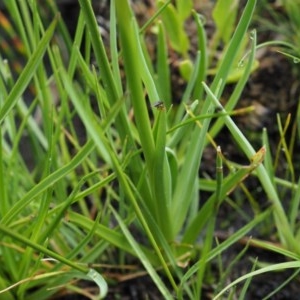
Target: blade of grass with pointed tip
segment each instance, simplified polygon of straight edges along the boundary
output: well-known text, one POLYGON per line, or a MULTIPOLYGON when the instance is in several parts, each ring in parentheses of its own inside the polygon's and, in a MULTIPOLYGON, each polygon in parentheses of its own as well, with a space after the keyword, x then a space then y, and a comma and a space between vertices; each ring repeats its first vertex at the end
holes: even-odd
MULTIPOLYGON (((177 10, 171 2, 163 11, 161 15, 162 20, 168 34, 170 42, 174 50, 184 55, 186 55, 187 51, 189 47, 189 41, 183 27, 183 24, 179 14, 177 10)), ((159 0, 157 4, 159 8, 165 3, 163 1, 159 0)))
POLYGON ((242 276, 235 280, 224 288, 223 290, 216 295, 213 299, 214 300, 220 299, 221 296, 228 290, 233 287, 240 282, 249 278, 249 277, 253 277, 264 273, 276 271, 280 271, 295 268, 300 268, 300 261, 295 261, 291 262, 287 262, 275 264, 260 269, 252 272, 247 273, 247 274, 242 276))
POLYGON ((154 143, 146 104, 142 86, 141 77, 140 52, 138 51, 139 47, 139 42, 137 38, 138 34, 136 34, 136 26, 131 10, 127 1, 120 1, 116 7, 117 19, 119 27, 119 31, 124 60, 126 76, 135 115, 137 127, 143 150, 148 168, 151 169, 152 157, 154 150, 154 143))
POLYGON ((49 175, 36 185, 29 191, 17 202, 12 206, 5 216, 1 219, 1 224, 9 224, 30 202, 35 200, 35 196, 36 197, 46 189, 62 178, 63 178, 70 172, 85 159, 88 155, 94 148, 94 142, 91 140, 86 143, 69 163, 49 175))
POLYGON ((196 81, 198 84, 195 84, 192 95, 192 100, 198 99, 201 101, 203 97, 203 88, 201 84, 199 84, 199 82, 205 81, 206 79, 207 67, 208 63, 207 46, 206 32, 205 31, 204 25, 199 15, 193 9, 192 14, 194 19, 196 23, 197 29, 198 43, 198 47, 200 54, 200 58, 198 74, 196 81))
POLYGON ((10 92, 0 111, 0 123, 2 123, 7 114, 11 111, 27 87, 34 74, 38 66, 41 61, 46 50, 53 35, 57 22, 57 16, 47 30, 37 46, 36 50, 34 52, 31 56, 29 60, 15 84, 13 88, 10 92))
MULTIPOLYGON (((192 200, 191 198, 192 186, 194 186, 193 180, 197 179, 197 174, 202 156, 206 137, 211 118, 207 118, 202 124, 201 128, 196 126, 194 131, 191 136, 191 140, 187 155, 187 159, 184 165, 183 165, 181 174, 178 179, 181 185, 178 185, 174 194, 174 205, 172 214, 177 221, 177 227, 175 232, 179 231, 185 219, 186 207, 190 204, 192 200)), ((256 2, 255 0, 248 1, 240 20, 234 33, 224 57, 216 75, 211 86, 211 90, 218 95, 220 95, 224 88, 226 79, 240 47, 249 25, 253 14, 256 2)), ((201 111, 202 114, 210 114, 213 107, 211 101, 205 101, 201 111)))
POLYGON ((87 268, 80 266, 60 255, 51 250, 48 249, 42 246, 37 243, 31 241, 31 240, 24 236, 16 232, 2 224, 0 224, 0 232, 5 235, 9 236, 13 239, 22 243, 42 253, 59 261, 77 270, 85 273, 87 270, 87 268))
MULTIPOLYGON (((210 261, 218 255, 220 255, 223 251, 227 249, 232 245, 234 244, 243 237, 261 222, 262 222, 271 214, 271 210, 270 209, 257 216, 251 221, 243 227, 236 232, 231 235, 223 242, 211 250, 206 260, 207 260, 208 263, 210 261)), ((181 280, 179 291, 180 294, 181 292, 185 282, 187 282, 198 270, 202 263, 202 262, 201 258, 198 262, 191 266, 187 272, 184 275, 181 280)))
POLYGON ((245 7, 242 15, 234 33, 228 45, 228 47, 224 56, 222 59, 222 62, 219 68, 211 86, 211 90, 215 93, 221 79, 222 82, 221 87, 217 96, 219 96, 223 90, 226 82, 226 78, 227 78, 230 72, 232 65, 235 61, 236 56, 241 46, 242 41, 247 31, 253 15, 256 4, 256 0, 249 0, 245 7))
MULTIPOLYGON (((101 71, 100 77, 103 82, 103 86, 107 94, 107 98, 110 102, 112 104, 123 96, 119 94, 120 91, 117 86, 116 80, 114 78, 106 52, 104 44, 101 37, 94 12, 90 1, 80 0, 79 1, 84 16, 84 20, 86 24, 91 37, 91 41, 93 46, 96 60, 99 67, 101 71)), ((135 148, 134 138, 131 133, 126 111, 123 106, 120 113, 116 119, 116 126, 123 142, 127 139, 128 141, 128 148, 135 148)), ((134 171, 141 168, 140 164, 136 159, 131 167, 134 171)), ((128 1, 121 1, 116 7, 116 11, 118 11, 118 7, 128 1)), ((127 28, 128 24, 123 24, 125 31, 127 28)), ((138 98, 139 100, 143 98, 141 93, 138 98)), ((120 21, 117 17, 117 21, 120 22, 120 21)), ((133 76, 136 74, 132 74, 133 76)))
MULTIPOLYGON (((293 249, 295 252, 300 253, 299 247, 297 242, 292 232, 288 222, 287 217, 277 193, 276 188, 272 183, 271 179, 263 165, 261 164, 256 170, 258 178, 263 186, 265 191, 269 198, 272 202, 274 206, 274 216, 277 229, 282 243, 288 247, 289 249, 293 249)), ((232 135, 237 143, 241 148, 246 155, 250 158, 256 153, 252 146, 246 138, 241 131, 233 121, 230 116, 224 116, 226 126, 230 131, 232 135)), ((206 91, 210 96, 210 100, 214 103, 214 105, 221 108, 224 109, 217 98, 213 93, 208 87, 207 85, 203 83, 206 91)))
POLYGON ((158 225, 161 229, 164 235, 167 240, 171 240, 174 238, 172 230, 172 225, 170 213, 171 201, 172 196, 171 189, 171 179, 170 170, 168 162, 165 147, 166 149, 166 110, 164 106, 162 109, 158 109, 157 119, 155 121, 154 129, 155 147, 155 151, 153 155, 153 166, 151 170, 153 181, 153 190, 155 206, 155 215, 158 225))
MULTIPOLYGON (((225 106, 225 110, 229 111, 233 110, 239 100, 242 93, 251 73, 252 67, 254 63, 255 59, 256 37, 256 32, 254 31, 252 35, 251 46, 250 55, 246 65, 245 65, 243 74, 237 84, 234 90, 228 100, 225 106)), ((225 119, 221 118, 215 122, 210 130, 210 136, 215 137, 224 125, 224 120, 225 119)))

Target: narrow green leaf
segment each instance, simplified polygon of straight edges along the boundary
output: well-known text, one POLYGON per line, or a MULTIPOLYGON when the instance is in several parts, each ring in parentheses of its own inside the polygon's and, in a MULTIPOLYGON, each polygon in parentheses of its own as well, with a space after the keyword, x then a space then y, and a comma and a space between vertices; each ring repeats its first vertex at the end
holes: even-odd
MULTIPOLYGON (((256 30, 251 33, 252 37, 251 44, 251 48, 249 58, 246 64, 243 68, 243 73, 238 82, 235 88, 227 102, 225 106, 226 111, 232 111, 238 102, 251 73, 252 67, 255 61, 256 37, 256 30)), ((216 136, 219 131, 220 131, 224 124, 224 120, 223 118, 219 118, 215 124, 214 124, 210 130, 210 134, 212 137, 216 136)))
MULTIPOLYGON (((178 52, 183 54, 187 54, 186 53, 189 47, 189 41, 185 32, 184 33, 183 24, 179 15, 175 7, 171 4, 169 4, 164 10, 161 15, 162 20, 168 34, 172 47, 178 52)), ((158 7, 161 7, 163 5, 163 1, 158 1, 158 7)))
POLYGON ((170 170, 169 165, 167 160, 166 149, 166 110, 164 104, 160 104, 164 107, 158 109, 159 111, 157 116, 156 123, 154 128, 155 134, 154 133, 155 143, 155 151, 153 157, 153 162, 151 172, 154 174, 152 175, 153 181, 153 191, 156 210, 156 220, 167 240, 175 239, 172 232, 172 222, 170 216, 171 200, 172 196, 171 191, 171 185, 170 170))
POLYGON ((226 44, 227 44, 231 37, 232 32, 234 31, 233 29, 235 25, 236 17, 238 9, 238 3, 240 3, 236 0, 232 1, 224 0, 218 0, 215 6, 214 7, 212 15, 218 31, 219 32, 218 34, 224 42, 226 44))
POLYGON ((32 55, 31 55, 29 60, 8 96, 0 110, 0 125, 6 116, 13 108, 27 87, 43 57, 46 50, 53 35, 57 23, 58 17, 56 17, 51 24, 40 41, 36 49, 32 55))
POLYGON ((14 204, 4 217, 3 217, 0 224, 9 224, 30 202, 35 200, 38 195, 51 186, 59 180, 63 178, 70 172, 86 158, 89 153, 93 150, 94 146, 94 142, 90 139, 82 148, 77 154, 68 164, 64 166, 52 173, 47 177, 42 180, 41 182, 36 185, 29 191, 27 193, 24 197, 14 204))
MULTIPOLYGON (((107 94, 107 98, 112 106, 116 101, 122 97, 122 95, 118 93, 122 91, 118 87, 117 82, 114 78, 114 75, 111 69, 110 63, 106 52, 105 47, 100 34, 95 15, 93 11, 92 5, 90 1, 80 0, 79 1, 89 33, 90 33, 91 41, 93 46, 96 59, 98 66, 101 71, 101 79, 103 83, 103 86, 107 94)), ((116 126, 123 142, 127 139, 128 141, 128 147, 135 147, 134 141, 130 129, 126 111, 123 106, 120 113, 117 117, 116 126)), ((126 23, 119 27, 124 29, 125 31, 128 27, 128 20, 127 18, 123 21, 126 23)), ((117 12, 119 6, 124 4, 128 1, 119 1, 116 6, 117 12)), ((141 93, 138 98, 138 102, 143 98, 141 93)), ((138 168, 139 167, 136 161, 135 162, 138 168)), ((132 76, 136 76, 136 74, 132 74, 132 76)), ((117 21, 120 23, 120 20, 117 21)))
MULTIPOLYGON (((200 54, 200 58, 198 76, 196 80, 196 83, 201 82, 206 80, 206 76, 208 63, 207 44, 206 32, 204 26, 203 22, 198 14, 193 10, 192 14, 197 26, 198 47, 200 54)), ((202 100, 203 94, 203 89, 202 85, 198 84, 195 84, 193 92, 192 99, 197 99, 202 100)))
POLYGON ((90 35, 92 38, 92 42, 94 49, 95 56, 99 67, 103 75, 101 77, 104 82, 108 96, 108 97, 112 102, 120 98, 120 96, 117 91, 117 88, 114 81, 113 76, 103 42, 100 34, 95 15, 94 14, 92 6, 90 1, 79 0, 79 2, 85 17, 84 20, 86 22, 90 35))
MULTIPOLYGON (((151 264, 148 259, 140 248, 137 242, 136 242, 128 229, 121 218, 113 208, 110 209, 113 211, 114 215, 120 226, 122 231, 123 231, 124 235, 137 255, 147 271, 164 297, 164 299, 167 299, 172 300, 173 298, 172 296, 163 282, 151 264)), ((174 283, 175 284, 175 288, 176 288, 176 284, 174 283)))
POLYGON ((193 8, 193 1, 191 0, 176 0, 176 7, 182 23, 190 16, 192 8, 193 8))
MULTIPOLYGON (((237 300, 244 300, 246 297, 246 293, 250 285, 252 278, 253 277, 250 277, 246 279, 245 283, 241 292, 239 296, 239 299, 237 300)), ((252 273, 255 270, 257 262, 257 258, 256 258, 253 264, 251 271, 252 273)))
POLYGON ((141 47, 137 38, 138 31, 137 29, 137 25, 134 19, 128 1, 120 1, 116 7, 116 12, 123 55, 124 59, 127 82, 134 110, 137 127, 147 165, 150 168, 152 161, 152 156, 154 152, 154 144, 148 112, 141 81, 141 60, 144 58, 140 56, 140 51, 138 51, 141 47))
MULTIPOLYGON (((270 215, 271 211, 272 210, 268 210, 263 213, 257 216, 251 221, 243 227, 233 234, 230 237, 220 244, 210 251, 208 259, 207 257, 207 262, 210 261, 214 258, 239 240, 243 237, 251 230, 261 222, 262 222, 270 215)), ((196 271, 197 272, 202 263, 202 259, 195 264, 189 268, 189 269, 184 275, 181 280, 181 282, 180 286, 183 286, 185 281, 186 283, 196 271)))
POLYGON ((275 264, 268 266, 252 272, 247 273, 247 274, 240 277, 228 285, 213 298, 213 300, 221 299, 220 298, 221 296, 233 287, 240 282, 249 278, 249 277, 253 277, 261 274, 269 272, 278 271, 295 268, 300 268, 300 261, 294 261, 292 262, 287 262, 275 264))
POLYGON ((157 55, 157 80, 156 80, 159 91, 161 98, 160 100, 164 101, 165 104, 167 108, 169 108, 171 104, 171 89, 170 74, 170 70, 168 60, 168 51, 167 47, 166 34, 163 26, 161 22, 159 22, 158 24, 158 28, 157 55))
POLYGON ((13 239, 24 244, 25 245, 34 249, 44 254, 45 255, 55 259, 81 272, 82 272, 86 273, 87 269, 86 268, 76 264, 73 262, 65 258, 64 256, 60 255, 53 251, 48 249, 41 245, 32 241, 26 237, 14 231, 10 228, 2 224, 0 224, 0 232, 5 235, 9 236, 13 239))
MULTIPOLYGON (((291 249, 292 249, 298 253, 300 253, 299 247, 297 246, 298 244, 293 234, 289 225, 288 220, 281 202, 278 195, 276 188, 273 184, 262 163, 256 170, 258 178, 263 186, 265 191, 269 198, 272 202, 274 206, 274 217, 275 221, 280 237, 282 243, 291 249)), ((224 116, 225 123, 237 143, 241 148, 245 154, 249 157, 249 159, 255 155, 255 151, 252 146, 244 135, 241 131, 233 121, 230 116, 224 116)), ((225 111, 220 102, 208 87, 207 85, 203 83, 206 91, 210 96, 210 99, 216 107, 218 107, 224 111, 225 111)))

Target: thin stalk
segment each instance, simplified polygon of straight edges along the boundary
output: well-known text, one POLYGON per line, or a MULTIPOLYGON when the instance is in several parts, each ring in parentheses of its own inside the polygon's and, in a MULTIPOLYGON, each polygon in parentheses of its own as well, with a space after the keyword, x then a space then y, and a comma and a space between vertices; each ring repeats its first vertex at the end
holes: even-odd
MULTIPOLYGON (((282 243, 297 253, 300 253, 299 248, 290 227, 288 222, 287 217, 281 203, 276 190, 264 166, 261 163, 256 170, 258 178, 259 178, 269 199, 273 202, 274 206, 274 216, 277 229, 282 243)), ((252 146, 237 126, 232 120, 229 116, 224 116, 225 122, 226 125, 232 134, 238 144, 242 149, 245 154, 250 158, 256 153, 252 146)), ((204 82, 203 84, 206 91, 210 96, 211 101, 218 107, 225 111, 223 107, 217 98, 207 86, 204 82)))
POLYGON ((61 262, 81 272, 86 273, 87 273, 88 269, 88 268, 82 266, 75 263, 56 253, 32 241, 20 234, 12 230, 4 225, 0 224, 0 232, 5 235, 9 236, 15 240, 20 242, 44 254, 61 262))

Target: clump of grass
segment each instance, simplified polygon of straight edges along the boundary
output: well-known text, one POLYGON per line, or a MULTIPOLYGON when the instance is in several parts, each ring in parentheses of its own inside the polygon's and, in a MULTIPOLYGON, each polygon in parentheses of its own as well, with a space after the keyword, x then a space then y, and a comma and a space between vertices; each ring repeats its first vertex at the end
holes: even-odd
POLYGON ((261 24, 262 28, 270 30, 278 34, 282 41, 285 47, 283 51, 288 57, 292 58, 296 65, 299 61, 300 55, 298 46, 299 42, 299 33, 297 29, 299 25, 299 20, 298 16, 299 12, 299 3, 300 2, 296 1, 285 0, 280 3, 274 4, 269 4, 264 1, 261 4, 261 8, 262 12, 266 11, 269 15, 269 18, 261 19, 258 16, 258 20, 261 24))
MULTIPOLYGON (((110 2, 110 35, 109 56, 103 43, 91 5, 88 1, 79 0, 81 9, 74 39, 65 36, 69 57, 66 63, 59 47, 51 41, 55 30, 65 28, 58 14, 46 29, 35 1, 17 6, 16 1, 7 1, 6 6, 13 19, 20 20, 17 27, 26 49, 29 60, 15 83, 2 76, 0 82, 3 92, 0 114, 1 128, 1 151, 0 178, 2 203, 0 228, 1 236, 1 274, 0 285, 5 299, 47 299, 59 289, 66 288, 91 298, 95 297, 84 288, 80 288, 71 280, 75 278, 94 280, 99 287, 99 297, 105 297, 107 290, 104 263, 119 266, 127 262, 128 257, 135 257, 153 281, 165 299, 180 298, 199 299, 211 261, 267 218, 273 215, 280 242, 287 250, 261 243, 266 249, 282 253, 295 260, 299 252, 294 230, 279 200, 266 134, 262 135, 265 146, 256 151, 231 118, 240 95, 252 71, 255 60, 256 32, 252 31, 249 41, 250 53, 239 76, 233 93, 224 108, 219 101, 228 79, 237 66, 254 10, 256 1, 249 0, 236 27, 232 26, 223 55, 214 72, 214 78, 209 86, 205 83, 209 67, 205 32, 201 20, 195 11, 185 13, 182 0, 173 6, 158 1, 158 12, 147 26, 156 26, 158 68, 154 67, 144 43, 144 31, 139 28, 128 1, 110 2), (272 203, 272 208, 256 214, 252 220, 221 244, 214 246, 214 232, 217 214, 226 198, 250 174, 255 174, 272 203), (170 70, 168 64, 168 38, 177 52, 188 39, 179 24, 191 13, 197 28, 199 49, 180 104, 175 108, 171 102, 170 70), (224 125, 228 128, 233 138, 250 163, 224 176, 223 163, 231 166, 213 140, 224 125), (198 173, 204 149, 211 143, 216 149, 216 177, 210 181, 211 195, 204 204, 199 201, 199 192, 202 188, 198 173), (32 79, 37 95, 28 106, 22 96, 32 79), (25 136, 29 142, 30 150, 33 154, 30 169, 25 158, 22 141, 25 136), (94 55, 99 73, 91 64, 91 50, 94 55), (45 52, 50 62, 50 72, 46 72, 45 52), (125 69, 125 76, 121 75, 120 60, 125 69), (179 35, 165 29, 178 28, 179 35), (79 134, 80 127, 84 127, 84 137, 79 134), (53 86, 59 101, 54 100, 53 86), (116 247, 121 255, 114 255, 116 247), (79 52, 83 45, 86 52, 79 52), (79 118, 81 126, 75 125, 79 118)), ((1 64, 9 66, 11 62, 1 57, 1 64)), ((187 50, 180 54, 187 59, 187 50)), ((296 197, 293 209, 298 209, 296 197)))

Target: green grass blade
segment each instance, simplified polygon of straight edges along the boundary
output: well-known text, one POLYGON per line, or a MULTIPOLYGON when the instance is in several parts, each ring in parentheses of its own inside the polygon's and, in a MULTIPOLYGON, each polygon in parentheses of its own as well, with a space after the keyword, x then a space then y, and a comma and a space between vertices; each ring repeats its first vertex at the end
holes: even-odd
POLYGON ((119 65, 119 57, 118 48, 117 41, 118 43, 117 35, 117 31, 116 10, 116 5, 115 0, 110 1, 110 49, 111 61, 113 76, 116 83, 116 86, 119 94, 122 94, 122 82, 119 65))
POLYGON ((157 75, 156 84, 158 88, 161 99, 165 104, 168 109, 171 105, 171 90, 170 71, 168 61, 168 52, 167 45, 165 29, 160 21, 158 24, 158 31, 157 54, 157 75))
POLYGON ((300 272, 300 269, 298 269, 281 284, 275 289, 265 297, 261 300, 265 300, 272 299, 272 297, 278 293, 282 289, 294 279, 297 277, 300 272))
POLYGON ((171 192, 171 176, 165 148, 166 148, 166 109, 162 103, 163 108, 158 108, 158 113, 155 126, 154 127, 155 149, 153 156, 153 165, 151 171, 154 174, 152 175, 153 181, 153 190, 155 206, 155 214, 157 222, 167 240, 171 240, 174 238, 172 230, 172 225, 170 213, 172 193, 171 192))
MULTIPOLYGON (((206 80, 206 76, 208 65, 207 44, 206 34, 203 22, 201 20, 200 16, 194 11, 192 11, 192 14, 196 23, 197 28, 198 42, 198 47, 200 54, 200 59, 198 74, 196 81, 198 83, 206 80)), ((203 89, 202 85, 198 84, 195 84, 193 91, 192 97, 193 101, 194 99, 198 99, 201 101, 203 97, 203 89)))
MULTIPOLYGON (((246 294, 249 287, 251 283, 252 279, 252 277, 248 277, 245 282, 243 286, 241 293, 240 291, 239 299, 237 300, 244 300, 246 298, 246 294)), ((255 270, 257 262, 257 258, 256 258, 253 264, 251 271, 252 273, 255 270)))
MULTIPOLYGON (((256 226, 261 222, 262 222, 270 215, 271 211, 272 210, 268 210, 263 213, 257 216, 251 221, 243 227, 233 234, 227 239, 223 242, 211 250, 206 260, 208 262, 219 255, 225 250, 235 243, 243 237, 256 226)), ((201 258, 200 261, 199 261, 189 268, 189 269, 184 275, 181 280, 180 287, 179 291, 181 292, 182 291, 181 287, 185 285, 183 284, 188 281, 190 277, 197 272, 202 263, 202 262, 201 258)))
POLYGON ((300 261, 296 261, 292 262, 287 262, 275 264, 268 266, 252 272, 247 273, 247 274, 240 277, 228 285, 213 298, 213 300, 215 300, 220 299, 220 298, 226 291, 230 289, 240 282, 249 278, 249 277, 253 277, 261 274, 269 272, 285 270, 287 269, 300 268, 300 261))
MULTIPOLYGON (((239 100, 245 86, 250 76, 255 59, 256 36, 256 32, 252 30, 251 35, 251 49, 249 58, 244 68, 244 71, 233 92, 229 98, 225 106, 226 111, 231 112, 229 111, 233 110, 239 100)), ((224 125, 224 119, 220 117, 212 127, 210 130, 210 135, 213 137, 217 135, 217 134, 221 129, 224 125)))
MULTIPOLYGON (((178 226, 175 231, 176 233, 180 229, 184 221, 187 208, 191 202, 191 200, 194 183, 192 178, 197 178, 197 173, 199 168, 208 128, 211 118, 205 119, 201 127, 196 127, 191 137, 190 147, 186 156, 188 158, 182 168, 181 177, 178 179, 181 184, 177 186, 174 196, 174 206, 172 214, 175 216, 178 226)), ((237 54, 247 30, 252 16, 256 2, 255 0, 248 1, 236 30, 230 42, 221 64, 211 86, 211 90, 219 96, 225 86, 225 82, 237 54)), ((205 101, 201 113, 206 114, 210 113, 213 105, 209 101, 205 101)))
POLYGON ((30 202, 34 201, 37 196, 45 190, 50 187, 59 180, 63 178, 85 159, 94 148, 94 144, 92 140, 89 140, 82 148, 77 154, 68 164, 64 166, 52 173, 47 177, 42 180, 41 182, 36 185, 29 191, 28 191, 26 195, 16 203, 15 203, 7 213, 1 220, 1 224, 8 224, 13 221, 16 217, 30 202))
POLYGON ((198 50, 191 75, 183 95, 182 98, 179 108, 177 110, 175 119, 175 123, 177 123, 181 120, 183 113, 186 108, 186 106, 189 101, 191 97, 192 92, 195 86, 197 85, 199 77, 199 73, 201 70, 201 65, 202 61, 201 56, 201 54, 198 50))
POLYGON ((0 224, 0 232, 5 235, 9 236, 13 239, 26 245, 40 252, 65 264, 81 272, 87 273, 87 269, 86 268, 76 264, 75 263, 56 253, 44 247, 37 243, 33 242, 24 236, 14 231, 2 224, 0 224))
MULTIPOLYGON (((107 98, 112 106, 116 101, 122 97, 119 90, 113 73, 111 69, 110 65, 101 36, 99 33, 99 29, 97 23, 90 1, 79 0, 87 27, 90 35, 92 44, 94 49, 95 56, 98 66, 101 71, 101 79, 103 83, 103 86, 107 94, 107 98)), ((117 116, 116 125, 119 133, 123 142, 127 139, 128 141, 128 148, 135 147, 132 135, 130 130, 126 110, 122 109, 120 114, 117 116)), ((122 1, 116 6, 117 12, 119 6, 124 2, 128 1, 122 1)), ((139 100, 143 98, 140 93, 138 98, 139 100)), ((128 24, 125 24, 124 30, 126 30, 128 24)), ((120 20, 116 19, 120 22, 120 20)))
POLYGON ((119 27, 119 31, 124 60, 126 76, 128 85, 136 120, 137 128, 139 132, 139 136, 148 168, 151 169, 152 160, 152 156, 154 152, 154 143, 144 94, 142 87, 141 76, 142 72, 140 52, 137 50, 140 49, 139 41, 136 34, 137 30, 137 26, 131 12, 128 1, 120 1, 116 7, 117 19, 119 27))
POLYGON ((221 149, 218 145, 217 149, 216 168, 216 192, 215 203, 213 203, 213 209, 212 214, 208 221, 206 228, 206 234, 203 245, 201 253, 201 265, 197 272, 197 285, 195 298, 201 299, 202 286, 204 279, 205 272, 208 269, 207 264, 208 264, 207 259, 209 256, 210 251, 211 253, 214 238, 215 224, 217 216, 218 210, 220 204, 223 199, 221 194, 223 181, 223 166, 221 149))
POLYGON ((220 90, 217 96, 218 97, 222 91, 225 85, 226 79, 228 75, 235 60, 235 58, 241 46, 243 39, 246 34, 247 30, 253 15, 256 4, 256 0, 249 0, 246 5, 242 15, 234 33, 230 41, 227 49, 220 66, 211 86, 211 90, 215 93, 221 79, 222 82, 220 90))
MULTIPOLYGON (((257 169, 257 175, 269 199, 273 201, 274 207, 274 215, 275 221, 280 238, 282 243, 290 249, 292 249, 299 254, 299 248, 289 225, 288 220, 277 193, 276 188, 273 184, 266 170, 262 164, 257 169)), ((250 159, 255 153, 255 151, 249 142, 237 126, 232 120, 230 116, 224 116, 226 126, 227 126, 237 143, 248 157, 250 159)), ((210 96, 211 101, 213 101, 214 105, 221 108, 225 111, 224 109, 216 97, 208 87, 204 83, 205 90, 210 96)))
MULTIPOLYGON (((166 299, 173 300, 172 296, 163 282, 160 277, 157 273, 148 259, 140 248, 138 244, 133 237, 121 218, 113 208, 111 208, 112 211, 122 230, 124 235, 130 244, 133 250, 139 258, 141 262, 144 266, 148 273, 151 277, 162 294, 165 300, 166 299)), ((174 281, 174 288, 176 288, 176 285, 174 281)))
POLYGON ((45 33, 43 37, 37 46, 36 50, 34 52, 31 56, 28 62, 24 68, 16 83, 13 88, 10 92, 4 104, 1 108, 0 113, 0 123, 2 123, 4 119, 11 110, 15 105, 27 87, 41 61, 46 50, 53 35, 57 22, 57 17, 51 24, 45 33))
POLYGON ((103 75, 101 77, 103 81, 107 91, 108 97, 112 102, 120 98, 120 96, 118 93, 110 66, 109 62, 101 36, 99 33, 99 29, 97 23, 92 7, 91 2, 89 1, 79 0, 80 5, 83 13, 85 17, 84 18, 91 37, 92 37, 92 42, 94 49, 95 56, 99 67, 103 75))
POLYGON ((228 175, 225 179, 222 179, 222 190, 217 189, 217 191, 212 194, 202 207, 196 216, 195 216, 186 229, 182 240, 186 243, 193 243, 196 241, 197 237, 215 210, 216 203, 221 204, 221 201, 224 201, 225 197, 240 183, 251 173, 254 169, 250 167, 240 168, 237 172, 228 175))

